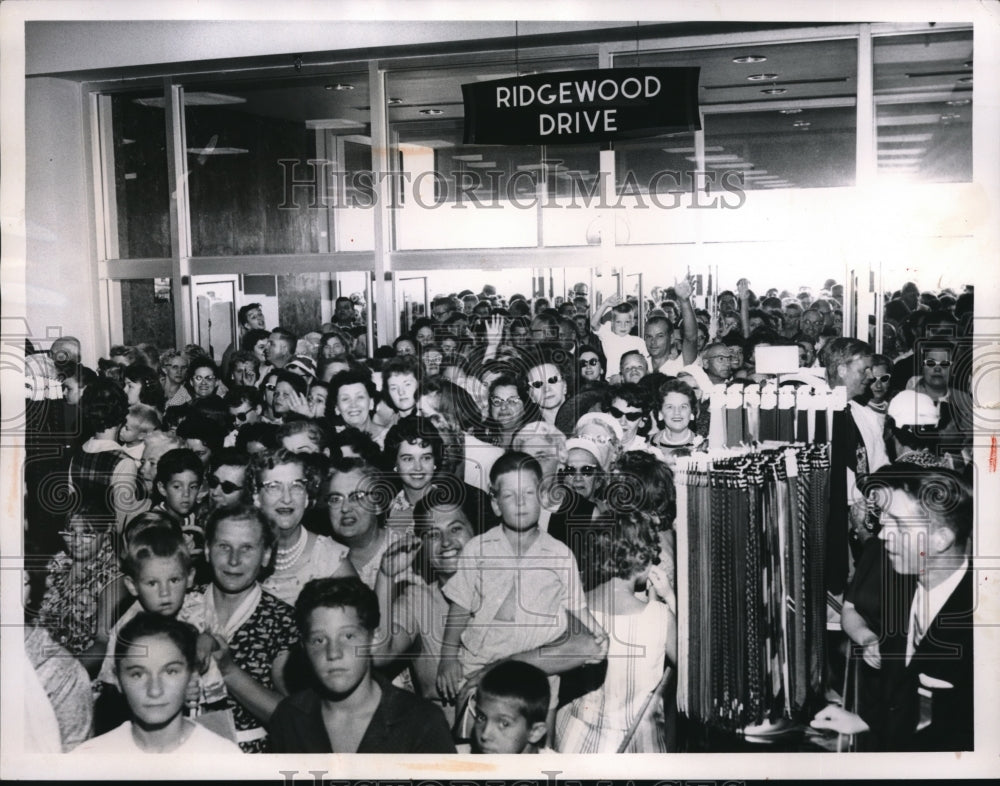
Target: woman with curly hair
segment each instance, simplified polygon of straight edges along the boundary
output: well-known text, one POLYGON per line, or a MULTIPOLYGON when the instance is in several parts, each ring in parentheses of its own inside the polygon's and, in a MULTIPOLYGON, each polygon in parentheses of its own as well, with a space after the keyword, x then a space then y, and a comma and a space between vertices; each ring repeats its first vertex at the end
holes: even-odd
POLYGON ((676 662, 676 590, 659 564, 659 544, 651 521, 640 512, 617 516, 612 527, 589 542, 594 554, 589 561, 600 581, 586 594, 588 606, 603 629, 612 632, 606 675, 601 686, 574 700, 558 712, 556 730, 556 749, 562 753, 617 753, 634 726, 634 734, 623 752, 665 752, 669 750, 667 730, 662 720, 664 704, 672 700, 661 695, 665 661, 672 665, 676 662), (654 699, 648 705, 645 700, 652 694, 654 699))
POLYGON ((305 454, 293 453, 283 448, 256 456, 252 468, 254 503, 268 521, 275 536, 274 571, 260 584, 264 589, 292 606, 304 585, 312 578, 354 576, 356 572, 348 558, 348 549, 331 538, 308 531, 302 522, 319 488, 316 466, 305 454))

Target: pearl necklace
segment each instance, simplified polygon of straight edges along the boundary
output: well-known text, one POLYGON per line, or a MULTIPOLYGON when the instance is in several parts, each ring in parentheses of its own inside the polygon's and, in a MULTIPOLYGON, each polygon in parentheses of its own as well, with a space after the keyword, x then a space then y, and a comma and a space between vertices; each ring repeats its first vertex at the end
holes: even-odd
POLYGON ((307 541, 307 533, 304 527, 301 528, 299 537, 295 544, 289 549, 277 549, 275 561, 275 569, 278 571, 284 571, 290 568, 297 562, 304 552, 307 541))

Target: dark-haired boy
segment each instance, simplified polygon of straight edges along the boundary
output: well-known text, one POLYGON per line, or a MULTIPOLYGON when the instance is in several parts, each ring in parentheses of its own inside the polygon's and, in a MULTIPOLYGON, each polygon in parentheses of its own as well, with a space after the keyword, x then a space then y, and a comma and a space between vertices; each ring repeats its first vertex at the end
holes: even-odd
POLYGON ((474 722, 473 748, 476 753, 497 754, 518 754, 555 753, 553 749, 541 745, 547 733, 546 719, 550 702, 550 688, 548 678, 539 668, 526 663, 512 660, 498 663, 489 669, 480 682, 472 702, 474 722))
POLYGON ((307 689, 282 700, 270 719, 269 732, 275 753, 452 753, 456 751, 442 711, 428 701, 393 686, 372 671, 372 644, 380 619, 377 596, 359 578, 313 579, 303 589, 296 603, 296 616, 306 653, 319 684, 307 689))

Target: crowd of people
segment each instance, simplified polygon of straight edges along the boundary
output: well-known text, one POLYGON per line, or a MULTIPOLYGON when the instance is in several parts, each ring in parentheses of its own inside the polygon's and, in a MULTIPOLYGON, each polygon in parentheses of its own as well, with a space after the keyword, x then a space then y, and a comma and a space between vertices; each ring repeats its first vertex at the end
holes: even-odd
POLYGON ((829 677, 831 706, 818 708, 813 726, 855 735, 871 750, 972 750, 971 371, 972 290, 928 292, 909 282, 886 299, 883 344, 843 336, 843 286, 755 294, 745 279, 698 308, 686 278, 643 305, 616 294, 595 307, 585 285, 552 300, 466 291, 441 296, 395 340, 368 353, 352 301, 338 302, 334 321, 301 335, 283 327, 267 327, 259 303, 239 309, 240 340, 218 362, 197 345, 161 350, 147 344, 113 347, 95 370, 82 365, 77 341, 66 337, 27 357, 28 436, 25 468, 26 640, 31 686, 48 701, 31 704, 29 742, 35 750, 91 752, 290 752, 507 753, 664 752, 680 750, 672 679, 678 648, 673 469, 681 457, 710 450, 708 396, 719 386, 791 385, 846 389, 847 409, 834 415, 831 451, 833 467, 825 578, 860 675, 852 703, 829 677), (800 369, 780 377, 756 368, 759 349, 795 346, 800 369), (931 716, 922 717, 920 690, 936 693, 931 716))

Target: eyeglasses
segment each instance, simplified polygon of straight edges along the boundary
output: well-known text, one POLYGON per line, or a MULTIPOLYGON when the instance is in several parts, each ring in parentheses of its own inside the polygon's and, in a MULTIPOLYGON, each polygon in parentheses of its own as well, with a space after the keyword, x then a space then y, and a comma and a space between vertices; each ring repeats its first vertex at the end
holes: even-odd
POLYGON ((878 375, 880 376, 873 377, 873 382, 881 384, 888 384, 891 379, 891 374, 878 375))
POLYGON ((213 383, 217 380, 215 376, 203 376, 197 375, 193 377, 193 381, 197 383, 213 383))
POLYGON ((939 366, 944 369, 949 368, 952 364, 952 360, 945 360, 937 361, 933 359, 926 359, 922 362, 924 366, 930 368, 934 368, 939 366))
POLYGON ((599 468, 595 465, 584 465, 579 467, 567 466, 563 467, 559 470, 559 474, 563 476, 574 476, 578 474, 583 477, 592 477, 599 472, 599 468))
POLYGON ((498 397, 490 397, 490 404, 494 409, 509 408, 514 408, 522 404, 520 397, 512 397, 507 399, 503 399, 498 397))
POLYGON ((261 485, 261 493, 265 496, 271 498, 277 498, 282 495, 286 488, 291 496, 305 496, 307 493, 307 486, 305 480, 297 479, 286 484, 280 481, 271 481, 261 485))
POLYGON ((240 411, 242 412, 231 413, 231 415, 236 421, 241 422, 246 420, 252 411, 253 410, 240 411))
POLYGON ((583 359, 579 360, 579 366, 582 368, 589 366, 592 367, 597 366, 601 363, 598 358, 594 357, 589 359, 583 359))
MULTIPOLYGON (((243 490, 244 486, 237 485, 228 480, 220 480, 216 475, 209 475, 207 482, 210 488, 221 487, 223 494, 231 494, 237 491, 243 490)), ((278 493, 280 493, 280 489, 278 489, 278 493)))
POLYGON ((644 413, 641 410, 636 412, 625 412, 613 406, 609 407, 609 413, 616 419, 626 418, 629 422, 634 422, 642 418, 644 413))
POLYGON ((337 492, 331 493, 327 496, 326 501, 329 508, 337 508, 342 507, 345 501, 349 501, 352 505, 364 503, 372 494, 370 492, 358 490, 346 495, 337 492))
POLYGON ((547 384, 553 385, 561 381, 561 377, 557 375, 548 378, 545 380, 538 380, 532 381, 528 384, 536 390, 542 388, 544 384, 549 383, 547 384))

